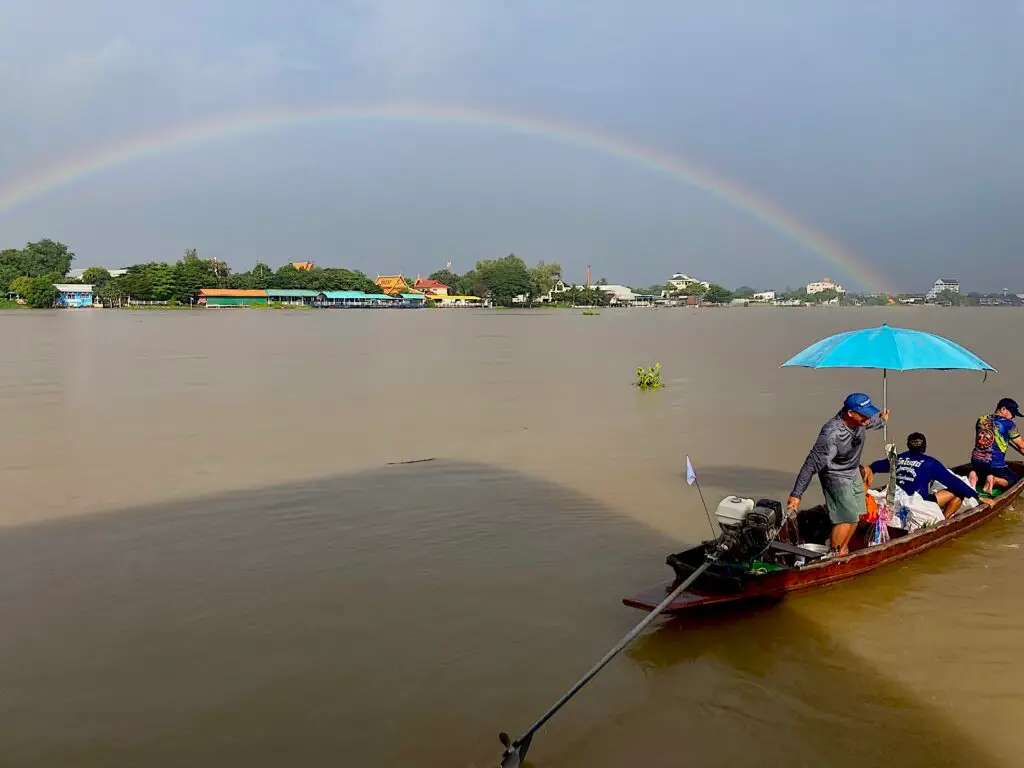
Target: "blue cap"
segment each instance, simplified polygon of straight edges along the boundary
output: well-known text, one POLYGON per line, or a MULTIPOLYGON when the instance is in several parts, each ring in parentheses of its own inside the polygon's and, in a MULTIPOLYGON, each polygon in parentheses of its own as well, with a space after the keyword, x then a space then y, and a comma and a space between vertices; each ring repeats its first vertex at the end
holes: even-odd
POLYGON ((843 410, 849 410, 867 418, 871 418, 877 415, 880 411, 872 402, 869 396, 864 393, 854 393, 847 396, 844 402, 843 410))

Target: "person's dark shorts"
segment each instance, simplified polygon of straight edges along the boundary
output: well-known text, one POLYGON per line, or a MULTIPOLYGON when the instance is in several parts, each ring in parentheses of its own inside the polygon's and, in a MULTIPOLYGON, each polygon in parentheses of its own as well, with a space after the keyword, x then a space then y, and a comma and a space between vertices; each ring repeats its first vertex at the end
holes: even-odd
POLYGON ((1018 476, 1008 466, 996 467, 978 462, 972 461, 972 468, 978 475, 979 479, 979 483, 983 484, 989 476, 993 476, 999 479, 1005 480, 1009 487, 1015 485, 1019 480, 1018 476))
POLYGON ((926 501, 937 503, 937 499, 935 493, 928 493, 922 498, 926 501))

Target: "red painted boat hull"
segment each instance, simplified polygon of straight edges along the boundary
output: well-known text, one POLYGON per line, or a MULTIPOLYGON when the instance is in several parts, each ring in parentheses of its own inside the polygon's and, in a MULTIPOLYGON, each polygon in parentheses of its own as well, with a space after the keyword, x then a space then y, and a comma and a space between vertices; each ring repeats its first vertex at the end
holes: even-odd
MULTIPOLYGON (((861 549, 843 558, 833 558, 775 572, 747 577, 741 590, 732 592, 701 588, 698 580, 696 587, 683 593, 664 612, 671 614, 701 606, 755 599, 776 599, 795 591, 826 585, 857 576, 887 564, 904 560, 974 529, 1002 513, 1024 490, 1023 480, 1000 495, 992 506, 982 505, 960 513, 934 526, 895 538, 884 544, 861 549)), ((673 586, 672 582, 666 582, 622 600, 626 606, 650 611, 664 599, 673 586)), ((1012 461, 1012 467, 1019 477, 1024 478, 1024 464, 1012 461)), ((968 474, 970 466, 954 469, 961 474, 968 474)))

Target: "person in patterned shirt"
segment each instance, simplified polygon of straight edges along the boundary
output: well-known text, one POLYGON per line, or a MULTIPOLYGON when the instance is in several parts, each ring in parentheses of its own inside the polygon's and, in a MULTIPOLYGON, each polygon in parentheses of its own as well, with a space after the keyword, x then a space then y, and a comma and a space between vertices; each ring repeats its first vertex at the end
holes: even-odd
POLYGON ((1006 453, 1011 446, 1024 455, 1024 440, 1019 433, 1013 419, 1023 417, 1016 401, 1009 398, 1004 398, 999 401, 994 412, 979 418, 976 423, 976 437, 971 459, 972 470, 968 478, 970 483, 975 486, 980 481, 984 483, 983 492, 990 495, 996 486, 1003 488, 1012 487, 1019 479, 1014 471, 1006 463, 1006 453))

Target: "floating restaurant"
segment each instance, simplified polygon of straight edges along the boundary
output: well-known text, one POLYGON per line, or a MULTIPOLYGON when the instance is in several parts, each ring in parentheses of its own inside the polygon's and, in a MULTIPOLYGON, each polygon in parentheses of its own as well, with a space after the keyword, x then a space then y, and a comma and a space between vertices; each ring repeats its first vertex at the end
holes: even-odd
POLYGON ((370 294, 362 291, 351 290, 345 291, 328 291, 319 293, 314 303, 317 307, 328 308, 400 308, 425 307, 425 297, 421 294, 402 294, 395 296, 382 293, 370 294))

